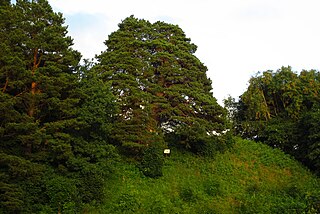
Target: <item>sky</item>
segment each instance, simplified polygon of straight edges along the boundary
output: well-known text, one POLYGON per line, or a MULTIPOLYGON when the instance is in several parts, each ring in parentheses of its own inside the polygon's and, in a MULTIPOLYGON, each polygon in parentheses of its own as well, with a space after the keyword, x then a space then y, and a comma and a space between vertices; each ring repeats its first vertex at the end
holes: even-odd
POLYGON ((250 78, 260 71, 273 70, 275 71, 283 66, 291 66, 293 70, 298 72, 304 69, 320 69, 320 0, 192 0, 163 0, 159 1, 141 0, 48 0, 55 12, 62 12, 69 27, 69 34, 74 40, 74 48, 81 52, 84 58, 91 58, 107 49, 103 43, 111 33, 118 29, 118 24, 127 17, 133 15, 137 18, 149 20, 151 22, 162 21, 178 25, 198 48, 195 54, 208 68, 207 76, 212 80, 213 94, 221 105, 229 95, 237 99, 246 89, 250 78))

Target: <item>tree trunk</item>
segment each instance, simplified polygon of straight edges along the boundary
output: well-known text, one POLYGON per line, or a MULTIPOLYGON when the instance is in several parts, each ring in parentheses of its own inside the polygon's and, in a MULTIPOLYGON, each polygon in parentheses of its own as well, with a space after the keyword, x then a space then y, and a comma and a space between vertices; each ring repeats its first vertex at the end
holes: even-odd
MULTIPOLYGON (((32 95, 29 107, 28 114, 31 118, 32 117, 34 116, 35 108, 36 108, 35 97, 36 93, 38 93, 37 88, 37 84, 34 80, 31 84, 31 95, 32 95)), ((32 77, 36 74, 35 73, 39 66, 41 61, 41 57, 43 56, 39 56, 39 52, 37 47, 34 51, 33 61, 33 65, 31 73, 32 77)))

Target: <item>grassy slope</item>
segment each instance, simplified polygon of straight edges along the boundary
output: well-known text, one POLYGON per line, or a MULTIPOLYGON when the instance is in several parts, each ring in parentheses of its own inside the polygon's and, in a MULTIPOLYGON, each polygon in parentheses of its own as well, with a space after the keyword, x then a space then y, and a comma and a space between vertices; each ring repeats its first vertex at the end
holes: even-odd
POLYGON ((164 176, 158 179, 145 178, 134 165, 126 164, 119 166, 119 172, 109 184, 110 188, 106 190, 109 196, 109 200, 105 204, 97 213, 224 213, 298 213, 307 209, 312 213, 315 213, 313 201, 317 201, 320 197, 320 181, 295 161, 278 150, 272 149, 264 145, 239 139, 231 151, 217 155, 216 159, 203 158, 187 153, 173 151, 172 156, 166 159, 164 170, 164 176))

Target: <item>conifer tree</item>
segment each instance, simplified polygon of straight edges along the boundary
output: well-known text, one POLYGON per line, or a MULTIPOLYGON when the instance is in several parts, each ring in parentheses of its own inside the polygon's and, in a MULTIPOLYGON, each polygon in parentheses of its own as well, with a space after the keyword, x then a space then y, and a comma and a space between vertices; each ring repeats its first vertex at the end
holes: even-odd
POLYGON ((61 13, 54 13, 47 0, 30 1, 26 0, 17 0, 15 5, 1 3, 0 10, 0 136, 1 142, 0 149, 0 212, 9 213, 38 213, 44 208, 63 211, 64 207, 68 207, 69 212, 80 212, 81 204, 93 201, 101 201, 103 197, 104 175, 108 168, 108 159, 114 156, 113 148, 107 144, 107 137, 110 129, 109 125, 114 109, 112 96, 107 88, 98 81, 84 77, 81 83, 79 77, 79 61, 81 57, 80 53, 72 49, 72 40, 67 34, 67 29, 64 25, 64 19, 61 13), (101 118, 92 112, 101 113, 101 118))
MULTIPOLYGON (((111 81, 113 91, 120 105, 121 112, 118 125, 119 141, 125 144, 129 142, 136 145, 149 145, 156 141, 160 141, 163 135, 177 136, 179 132, 185 131, 191 128, 198 127, 203 131, 202 137, 210 136, 214 133, 220 133, 226 129, 225 118, 226 114, 223 108, 219 106, 212 94, 212 81, 206 76, 207 69, 194 54, 197 48, 178 26, 161 22, 151 23, 145 20, 140 20, 132 16, 119 23, 119 30, 111 34, 106 42, 107 50, 98 57, 99 62, 96 67, 99 71, 104 81, 111 81)), ((188 147, 193 147, 192 143, 186 139, 178 140, 188 147)))

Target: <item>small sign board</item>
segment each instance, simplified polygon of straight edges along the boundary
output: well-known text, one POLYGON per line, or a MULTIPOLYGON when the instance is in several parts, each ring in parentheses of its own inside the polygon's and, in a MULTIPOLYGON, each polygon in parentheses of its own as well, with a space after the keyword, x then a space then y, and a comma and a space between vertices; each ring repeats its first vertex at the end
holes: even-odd
POLYGON ((171 150, 169 149, 164 149, 164 151, 163 152, 165 156, 170 156, 171 152, 171 150))

